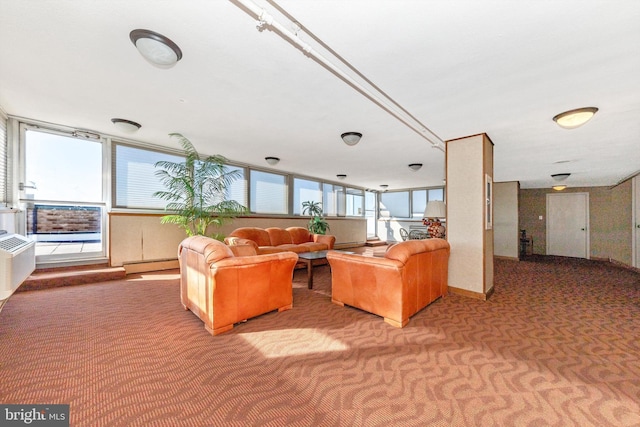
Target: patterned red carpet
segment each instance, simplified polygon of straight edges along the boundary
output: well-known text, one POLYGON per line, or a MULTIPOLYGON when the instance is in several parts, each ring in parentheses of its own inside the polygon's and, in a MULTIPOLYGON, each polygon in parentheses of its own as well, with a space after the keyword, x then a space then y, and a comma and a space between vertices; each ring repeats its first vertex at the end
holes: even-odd
POLYGON ((313 292, 306 289, 306 271, 295 271, 294 309, 280 313, 269 313, 236 326, 231 332, 214 337, 205 332, 202 322, 180 306, 177 277, 175 273, 135 276, 126 280, 16 293, 0 314, 0 403, 69 403, 72 426, 587 426, 640 426, 640 275, 604 262, 542 257, 530 261, 496 261, 496 293, 486 302, 455 295, 438 300, 417 314, 404 329, 395 329, 373 314, 331 304, 329 267, 317 267, 313 292))

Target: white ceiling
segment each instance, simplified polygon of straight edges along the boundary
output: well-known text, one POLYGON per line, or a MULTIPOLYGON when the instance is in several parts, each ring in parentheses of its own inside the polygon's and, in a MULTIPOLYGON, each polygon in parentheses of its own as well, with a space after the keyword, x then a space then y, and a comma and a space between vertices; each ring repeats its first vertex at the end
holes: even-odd
MULTIPOLYGON (((121 136, 109 120, 117 116, 143 124, 132 139, 179 148, 167 134, 178 131, 188 137, 202 154, 221 154, 232 160, 268 168, 264 156, 279 156, 278 170, 336 181, 336 174, 348 174, 345 184, 374 189, 388 183, 389 189, 443 185, 444 153, 431 147, 430 143, 272 31, 257 31, 255 17, 231 0, 120 0, 102 1, 0 0, 0 107, 11 115, 121 136), (143 60, 128 38, 131 29, 146 28, 168 36, 181 47, 184 57, 174 68, 160 69, 143 60), (347 130, 365 134, 359 144, 349 148, 339 138, 347 130), (408 163, 424 163, 418 173, 408 170, 408 163)), ((610 186, 640 170, 640 0, 569 0, 547 1, 479 0, 277 0, 277 4, 444 141, 485 132, 494 143, 494 181, 520 181, 522 188, 549 188, 554 182, 550 174, 570 171, 569 186, 610 186), (564 110, 589 106, 601 109, 585 126, 569 131, 558 127, 551 118, 564 110)), ((293 25, 266 0, 253 0, 289 29, 293 25)), ((298 37, 323 54, 327 53, 302 29, 298 37)))

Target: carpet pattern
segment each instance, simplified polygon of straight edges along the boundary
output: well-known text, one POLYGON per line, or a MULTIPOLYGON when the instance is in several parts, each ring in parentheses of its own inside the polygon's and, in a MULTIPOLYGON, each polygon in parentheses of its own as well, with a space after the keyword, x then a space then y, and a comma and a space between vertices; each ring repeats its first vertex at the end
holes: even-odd
POLYGON ((180 305, 176 272, 130 276, 125 280, 16 293, 0 313, 0 403, 69 403, 72 426, 563 426, 640 426, 640 274, 602 262, 541 256, 522 262, 495 260, 495 294, 486 302, 453 294, 438 300, 415 315, 404 329, 392 328, 379 317, 353 308, 331 304, 329 266, 316 267, 313 291, 306 289, 306 272, 298 269, 294 275, 294 309, 280 313, 272 312, 237 325, 231 332, 214 337, 205 331, 202 322, 180 305))

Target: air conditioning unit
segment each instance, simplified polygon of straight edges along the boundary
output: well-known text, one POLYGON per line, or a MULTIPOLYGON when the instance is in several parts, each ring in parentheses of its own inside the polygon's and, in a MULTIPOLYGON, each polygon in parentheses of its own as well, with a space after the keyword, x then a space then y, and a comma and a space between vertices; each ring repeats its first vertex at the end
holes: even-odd
POLYGON ((0 309, 13 293, 35 269, 35 242, 20 235, 14 234, 0 234, 0 309))

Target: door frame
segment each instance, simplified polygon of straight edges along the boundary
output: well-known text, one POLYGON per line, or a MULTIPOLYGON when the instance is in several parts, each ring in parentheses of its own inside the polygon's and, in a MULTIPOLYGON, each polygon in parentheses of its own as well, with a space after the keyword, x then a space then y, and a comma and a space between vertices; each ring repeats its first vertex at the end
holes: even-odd
MULTIPOLYGON (((100 202, 84 202, 61 200, 49 201, 53 204, 85 206, 95 206, 100 207, 101 213, 100 219, 101 223, 101 242, 99 251, 65 253, 58 255, 36 255, 36 267, 45 266, 50 267, 89 264, 108 262, 109 239, 108 212, 110 206, 108 202, 108 195, 109 177, 105 172, 111 165, 106 159, 110 151, 109 139, 91 131, 92 139, 101 145, 102 190, 100 202)), ((31 130, 71 138, 83 139, 82 134, 76 135, 74 129, 58 126, 14 119, 14 125, 16 129, 16 139, 13 143, 17 154, 16 159, 14 180, 12 183, 14 199, 21 208, 22 214, 17 229, 20 234, 27 235, 27 228, 26 209, 23 209, 25 203, 30 201, 24 197, 24 191, 20 189, 20 183, 25 182, 26 174, 26 131, 31 130)))
POLYGON ((636 268, 640 268, 640 195, 640 175, 636 175, 632 180, 632 266, 636 268))
POLYGON ((545 230, 546 236, 546 252, 549 256, 550 250, 550 236, 549 231, 550 205, 549 200, 553 197, 562 197, 580 195, 585 196, 585 213, 584 211, 585 219, 585 259, 590 259, 590 222, 589 199, 589 192, 572 192, 563 194, 555 193, 546 193, 546 225, 545 230))

